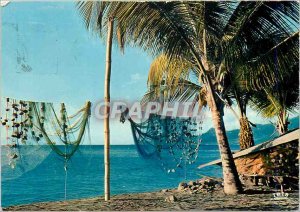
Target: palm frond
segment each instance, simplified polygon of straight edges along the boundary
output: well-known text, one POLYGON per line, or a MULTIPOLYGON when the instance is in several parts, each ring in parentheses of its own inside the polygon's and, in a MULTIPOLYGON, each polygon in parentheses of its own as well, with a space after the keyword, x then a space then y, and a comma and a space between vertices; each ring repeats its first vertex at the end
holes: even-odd
POLYGON ((299 107, 299 83, 298 81, 299 77, 298 66, 296 66, 291 70, 292 74, 284 78, 284 80, 278 82, 275 86, 271 87, 266 87, 262 90, 257 92, 253 92, 250 98, 250 106, 262 114, 264 117, 269 118, 276 116, 283 110, 289 111, 293 113, 295 108, 299 107))
POLYGON ((109 6, 109 3, 100 1, 99 2, 89 1, 81 1, 76 3, 79 12, 83 18, 84 21, 87 29, 100 34, 101 36, 101 32, 103 27, 103 19, 107 14, 107 10, 109 6))
MULTIPOLYGON (((254 52, 251 52, 251 56, 248 56, 248 61, 238 67, 240 71, 239 70, 238 76, 242 83, 244 87, 248 90, 254 89, 259 90, 267 86, 274 85, 279 81, 283 81, 286 75, 291 75, 293 67, 299 65, 299 32, 293 34, 289 37, 280 42, 270 46, 265 53, 260 55, 254 52)), ((267 41, 263 43, 256 44, 261 46, 261 48, 268 46, 267 41)))
MULTIPOLYGON (((234 70, 234 66, 238 64, 243 64, 255 61, 259 58, 263 57, 261 64, 267 63, 270 67, 273 62, 273 54, 267 61, 265 54, 283 41, 289 38, 299 31, 299 2, 294 1, 284 2, 240 2, 236 8, 233 14, 224 30, 223 43, 223 55, 226 60, 226 64, 234 70)), ((267 66, 262 72, 268 72, 268 75, 275 69, 267 66)), ((273 79, 270 76, 266 76, 261 79, 268 80, 273 79)), ((257 72, 257 69, 252 69, 253 73, 257 72)))
POLYGON ((163 54, 159 56, 158 56, 151 64, 148 76, 148 85, 150 86, 154 84, 155 85, 159 85, 164 81, 165 86, 177 86, 179 82, 180 79, 187 79, 189 75, 193 68, 193 64, 192 64, 188 61, 181 58, 170 58, 163 54))

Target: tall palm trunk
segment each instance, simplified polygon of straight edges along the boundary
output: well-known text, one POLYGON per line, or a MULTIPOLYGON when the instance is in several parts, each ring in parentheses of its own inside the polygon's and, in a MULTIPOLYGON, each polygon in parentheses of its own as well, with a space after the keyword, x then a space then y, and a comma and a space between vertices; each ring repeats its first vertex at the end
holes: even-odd
POLYGON ((232 155, 227 137, 223 119, 223 104, 221 103, 217 104, 214 93, 212 88, 212 84, 209 76, 206 76, 207 85, 209 92, 208 91, 209 97, 209 105, 211 109, 212 119, 215 130, 217 140, 221 158, 224 182, 224 190, 225 194, 237 194, 242 191, 242 187, 234 161, 232 155))
POLYGON ((236 194, 242 191, 241 183, 240 182, 234 161, 232 155, 229 145, 224 124, 222 115, 221 114, 222 111, 216 107, 212 107, 214 108, 211 108, 212 118, 218 143, 221 158, 222 164, 224 183, 224 192, 227 194, 236 194))
POLYGON ((110 105, 109 107, 110 101, 110 87, 111 65, 111 52, 112 48, 113 26, 113 18, 110 17, 108 21, 107 39, 106 54, 106 63, 105 76, 104 97, 105 104, 104 115, 105 115, 104 122, 104 156, 105 170, 104 179, 105 197, 105 201, 108 201, 110 198, 110 128, 109 123, 110 105))
POLYGON ((248 120, 246 116, 244 115, 243 114, 240 118, 239 122, 240 124, 239 141, 240 148, 241 150, 246 149, 250 147, 254 146, 254 141, 252 129, 248 120))
POLYGON ((246 108, 249 99, 249 95, 246 93, 243 99, 241 96, 241 94, 238 88, 235 85, 233 86, 234 96, 237 103, 237 107, 238 107, 240 113, 238 117, 237 113, 236 115, 239 120, 240 129, 239 134, 239 142, 240 148, 241 150, 246 149, 250 147, 254 146, 254 141, 252 129, 246 115, 246 108))
POLYGON ((288 124, 289 124, 287 115, 286 115, 287 113, 285 109, 281 109, 283 110, 278 114, 277 129, 277 130, 279 134, 279 135, 283 135, 283 134, 287 133, 288 129, 288 124))

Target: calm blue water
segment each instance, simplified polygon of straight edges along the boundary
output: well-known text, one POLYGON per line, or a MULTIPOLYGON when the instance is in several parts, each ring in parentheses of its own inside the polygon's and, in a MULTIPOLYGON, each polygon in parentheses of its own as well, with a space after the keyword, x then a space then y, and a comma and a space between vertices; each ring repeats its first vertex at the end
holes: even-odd
MULTIPOLYGON (((45 201, 64 200, 65 190, 65 181, 64 162, 47 146, 22 146, 20 150, 23 156, 19 164, 15 169, 11 169, 7 164, 6 153, 7 149, 2 148, 2 206, 14 205, 45 201)), ((218 167, 210 167, 206 169, 197 170, 195 166, 218 158, 219 156, 217 145, 201 145, 199 153, 199 157, 196 163, 190 166, 186 171, 180 170, 177 172, 168 174, 156 163, 142 159, 138 154, 134 146, 111 146, 111 188, 112 194, 152 191, 158 190, 164 188, 170 188, 177 187, 178 183, 185 180, 185 172, 187 180, 200 178, 200 174, 215 176, 221 176, 221 169, 218 167)), ((69 164, 67 182, 67 199, 90 197, 98 195, 103 195, 103 175, 104 171, 103 160, 103 146, 82 146, 79 151, 73 157, 69 164)), ((232 149, 237 149, 237 146, 232 149)))

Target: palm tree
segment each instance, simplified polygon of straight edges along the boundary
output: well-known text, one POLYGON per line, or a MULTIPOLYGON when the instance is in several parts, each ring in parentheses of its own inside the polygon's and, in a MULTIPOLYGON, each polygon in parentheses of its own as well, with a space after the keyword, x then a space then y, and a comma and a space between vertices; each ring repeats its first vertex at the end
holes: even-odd
POLYGON ((232 98, 236 103, 238 111, 238 113, 235 113, 240 125, 239 137, 239 141, 240 149, 242 150, 254 146, 254 142, 253 133, 251 126, 256 126, 256 125, 249 121, 247 115, 247 108, 250 97, 252 95, 250 91, 241 90, 236 84, 239 82, 233 81, 230 86, 230 90, 227 95, 227 97, 229 103, 232 98))
POLYGON ((277 125, 276 127, 279 134, 280 135, 287 133, 288 129, 288 121, 289 113, 295 113, 294 109, 298 107, 299 101, 299 78, 298 65, 295 65, 291 71, 293 73, 282 81, 278 81, 276 85, 272 87, 267 87, 262 90, 251 97, 250 104, 252 107, 261 113, 262 117, 269 118, 277 117, 277 125))
POLYGON ((264 68, 273 69, 275 74, 275 83, 268 86, 261 77, 261 74, 256 74, 254 75, 248 72, 247 69, 243 68, 239 78, 241 82, 241 87, 247 90, 252 89, 257 91, 250 97, 250 105, 266 118, 271 118, 277 116, 277 130, 280 135, 286 133, 288 129, 288 114, 292 112, 293 113, 295 108, 298 106, 299 97, 299 84, 298 80, 299 74, 298 70, 299 64, 299 30, 275 46, 277 48, 272 48, 262 56, 263 58, 273 56, 273 63, 267 63, 260 66, 260 73, 264 73, 264 68), (288 72, 282 75, 282 69, 284 69, 288 67, 288 72))
MULTIPOLYGON (((165 55, 159 55, 153 62, 150 67, 148 79, 148 83, 149 91, 144 96, 142 100, 142 104, 146 104, 148 102, 157 100, 160 96, 160 86, 162 82, 165 82, 167 86, 164 99, 169 102, 178 101, 182 102, 189 101, 193 101, 193 106, 197 102, 200 108, 207 107, 207 93, 204 87, 198 83, 191 80, 189 75, 187 74, 189 69, 191 69, 192 75, 199 79, 198 73, 193 71, 192 64, 178 60, 169 61, 165 55)), ((250 92, 242 91, 236 84, 236 82, 230 79, 230 83, 226 82, 229 91, 226 92, 226 96, 222 99, 226 106, 232 111, 234 115, 240 123, 239 143, 241 149, 245 149, 254 145, 253 133, 250 124, 255 126, 254 124, 248 121, 246 114, 246 107, 248 103, 250 92), (235 101, 239 111, 239 114, 232 108, 233 102, 231 101, 235 101)))
MULTIPOLYGON (((249 52, 253 41, 266 39, 264 38, 275 36, 281 40, 289 36, 291 32, 290 22, 298 22, 298 2, 240 2, 236 3, 218 2, 125 2, 112 2, 107 3, 109 12, 103 13, 103 10, 95 4, 91 7, 83 7, 82 11, 86 22, 90 23, 94 21, 99 22, 98 19, 113 12, 119 31, 120 37, 127 39, 127 42, 141 47, 155 56, 164 53, 169 59, 176 58, 190 58, 190 62, 196 67, 195 71, 199 72, 199 82, 206 88, 208 99, 208 105, 210 106, 222 162, 224 182, 224 191, 228 194, 235 194, 241 191, 241 186, 228 142, 225 128, 223 120, 223 112, 224 104, 221 99, 224 94, 221 88, 223 81, 215 81, 221 65, 226 66, 228 71, 232 64, 246 62, 242 57, 249 52), (235 61, 237 57, 241 61, 235 61), (98 17, 93 19, 89 17, 98 17)), ((272 72, 269 70, 265 72, 271 76, 270 83, 273 82, 272 72)))

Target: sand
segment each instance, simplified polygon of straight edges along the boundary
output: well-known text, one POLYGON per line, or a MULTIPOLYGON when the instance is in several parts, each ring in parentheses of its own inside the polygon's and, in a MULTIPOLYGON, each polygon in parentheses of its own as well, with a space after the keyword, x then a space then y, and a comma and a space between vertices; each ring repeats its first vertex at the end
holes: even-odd
POLYGON ((52 211, 90 211, 94 210, 109 211, 159 211, 192 210, 263 210, 261 211, 270 210, 298 210, 299 206, 299 198, 298 191, 289 193, 287 198, 281 199, 274 199, 273 193, 264 191, 258 191, 248 190, 246 194, 241 194, 234 196, 225 195, 222 190, 213 191, 213 192, 193 194, 180 192, 173 188, 173 190, 143 193, 125 194, 112 196, 111 200, 106 203, 102 197, 74 200, 55 202, 48 202, 8 207, 3 209, 7 211, 17 211, 21 210, 26 211, 39 211, 43 210, 52 211), (171 196, 175 196, 176 200, 173 202, 168 202, 164 199, 171 196))

